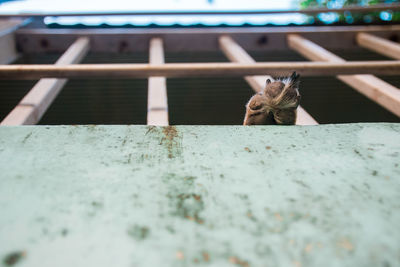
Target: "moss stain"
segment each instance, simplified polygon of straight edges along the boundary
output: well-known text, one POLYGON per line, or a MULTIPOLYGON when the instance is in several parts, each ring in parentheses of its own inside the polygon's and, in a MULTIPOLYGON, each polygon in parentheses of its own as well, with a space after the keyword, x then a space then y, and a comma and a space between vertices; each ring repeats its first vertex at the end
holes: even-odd
POLYGON ((103 203, 95 201, 94 201, 91 203, 94 208, 102 208, 103 207, 103 203))
POLYGON ((192 176, 187 176, 185 177, 184 178, 184 182, 188 185, 193 185, 193 184, 196 179, 196 177, 192 176))
POLYGON ((134 225, 130 227, 127 232, 129 236, 138 241, 140 241, 145 240, 148 236, 150 232, 150 230, 148 227, 136 225, 134 225))
POLYGON ((26 135, 22 142, 24 144, 25 144, 27 140, 31 137, 32 133, 31 131, 30 133, 26 135))
POLYGON ((203 224, 204 220, 200 218, 200 212, 205 209, 204 208, 204 204, 201 195, 193 194, 180 194, 173 198, 177 201, 175 203, 176 209, 173 213, 173 215, 193 221, 199 224, 203 224))
POLYGON ((26 256, 26 252, 24 251, 18 251, 10 253, 4 257, 3 262, 5 266, 13 266, 19 262, 26 256))
POLYGON ((62 229, 61 233, 63 237, 64 236, 67 236, 69 231, 67 230, 69 229, 64 229, 66 228, 62 229))

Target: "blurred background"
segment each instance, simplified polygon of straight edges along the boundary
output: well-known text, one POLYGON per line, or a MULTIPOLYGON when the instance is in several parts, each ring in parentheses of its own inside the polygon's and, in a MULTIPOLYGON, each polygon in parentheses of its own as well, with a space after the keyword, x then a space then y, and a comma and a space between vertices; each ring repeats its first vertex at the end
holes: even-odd
MULTIPOLYGON (((146 11, 164 12, 171 11, 228 11, 293 10, 313 8, 340 8, 352 5, 367 6, 379 4, 394 4, 399 0, 271 0, 267 1, 251 0, 161 0, 135 1, 116 0, 110 1, 88 0, 84 1, 76 0, 65 1, 61 0, 0 0, 0 14, 29 13, 67 13, 124 12, 131 11, 135 12, 146 11)), ((225 25, 230 26, 264 26, 269 24, 274 25, 318 25, 377 24, 399 23, 400 19, 400 12, 395 12, 387 11, 365 13, 349 12, 342 14, 331 12, 314 15, 297 14, 247 15, 227 15, 209 16, 205 15, 165 16, 109 16, 87 17, 46 17, 44 22, 48 25, 57 25, 70 26, 75 25, 96 26, 100 25, 115 26, 217 26, 225 25)))

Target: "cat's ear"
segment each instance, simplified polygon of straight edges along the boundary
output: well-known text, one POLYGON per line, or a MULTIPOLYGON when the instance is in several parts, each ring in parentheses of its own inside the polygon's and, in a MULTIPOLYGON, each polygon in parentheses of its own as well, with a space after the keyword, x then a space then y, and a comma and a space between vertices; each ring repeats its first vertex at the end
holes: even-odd
POLYGON ((269 79, 266 80, 266 85, 270 84, 271 82, 271 80, 269 79))
POLYGON ((294 71, 290 77, 290 79, 294 82, 296 82, 299 78, 301 76, 294 71))
POLYGON ((298 74, 294 71, 290 77, 291 83, 293 85, 298 87, 299 85, 300 80, 299 82, 300 75, 298 74))

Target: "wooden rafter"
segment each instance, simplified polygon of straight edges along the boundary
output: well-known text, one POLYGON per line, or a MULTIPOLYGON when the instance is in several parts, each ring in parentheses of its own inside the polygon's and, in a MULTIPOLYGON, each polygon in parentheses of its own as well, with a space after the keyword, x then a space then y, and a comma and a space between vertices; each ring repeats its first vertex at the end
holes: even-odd
POLYGON ((194 52, 205 51, 219 51, 218 38, 222 35, 229 35, 247 51, 285 51, 289 49, 286 40, 286 35, 294 33, 300 34, 311 40, 315 41, 329 49, 343 49, 358 48, 354 41, 357 33, 362 32, 374 34, 387 38, 400 33, 400 25, 387 25, 381 26, 373 25, 371 26, 322 26, 276 27, 257 27, 193 28, 168 28, 162 29, 158 28, 90 29, 70 29, 24 28, 16 31, 16 42, 21 52, 26 53, 51 52, 63 52, 67 49, 67 45, 79 37, 88 37, 94 40, 91 45, 91 52, 147 52, 149 40, 156 36, 163 39, 163 45, 166 52, 175 52, 190 51, 194 52))
MULTIPOLYGON (((339 75, 337 78, 382 106, 393 113, 400 117, 400 90, 397 88, 372 75, 350 75, 352 76, 339 75)), ((326 50, 320 46, 298 35, 288 35, 288 42, 290 47, 309 59, 316 61, 323 61, 341 64, 345 64, 345 60, 326 50)))
POLYGON ((387 40, 383 38, 366 33, 359 33, 356 38, 359 45, 363 47, 384 55, 392 58, 400 60, 400 44, 387 40))
MULTIPOLYGON (((56 79, 41 79, 9 114, 1 123, 1 125, 28 125, 37 124, 43 115, 59 93, 67 81, 66 79, 56 79)), ((89 49, 89 38, 81 37, 73 43, 70 47, 58 60, 55 64, 55 66, 63 66, 68 64, 77 63, 84 57, 89 49)))
MULTIPOLYGON (((148 100, 147 123, 149 125, 164 126, 168 126, 168 107, 167 100, 166 81, 166 77, 150 77, 148 80, 148 100)), ((150 60, 150 65, 159 65, 164 64, 164 60, 163 43, 161 38, 154 38, 150 40, 149 56, 150 60)))
POLYGON ((327 76, 338 75, 366 74, 368 73, 386 75, 400 75, 400 61, 353 61, 351 62, 263 62, 251 64, 229 63, 167 63, 162 65, 142 64, 74 64, 62 66, 56 65, 10 65, 0 66, 0 79, 28 79, 51 78, 101 78, 108 79, 124 77, 127 78, 147 78, 153 76, 178 77, 236 77, 252 75, 263 75, 267 73, 274 76, 279 75, 290 74, 295 68, 302 76, 319 76, 323 75, 327 76))
POLYGON ((10 19, 8 20, 0 20, 0 64, 8 64, 12 62, 18 58, 18 55, 16 47, 15 38, 15 30, 24 24, 24 20, 20 19, 10 19))

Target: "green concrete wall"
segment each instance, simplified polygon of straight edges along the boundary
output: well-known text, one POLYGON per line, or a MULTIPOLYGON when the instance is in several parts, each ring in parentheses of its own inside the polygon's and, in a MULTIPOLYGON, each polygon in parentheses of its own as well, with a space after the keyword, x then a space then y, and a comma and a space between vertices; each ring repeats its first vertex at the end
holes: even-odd
POLYGON ((233 266, 243 267, 256 266, 400 266, 400 124, 345 124, 317 126, 268 126, 252 127, 230 126, 188 126, 166 127, 130 126, 54 126, 0 127, 0 266, 75 266, 233 266))

